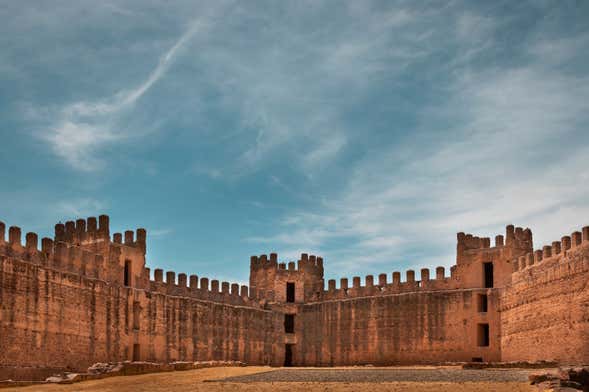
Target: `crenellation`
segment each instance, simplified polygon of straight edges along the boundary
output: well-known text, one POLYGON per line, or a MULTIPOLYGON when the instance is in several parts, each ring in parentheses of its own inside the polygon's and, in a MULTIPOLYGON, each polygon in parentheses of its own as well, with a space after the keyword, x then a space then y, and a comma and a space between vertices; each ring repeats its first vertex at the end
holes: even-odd
MULTIPOLYGON (((244 300, 249 298, 248 287, 249 286, 243 285, 241 287, 240 294, 242 298, 244 300)), ((252 300, 254 296, 252 294, 252 300)))
POLYGON ((159 269, 159 268, 154 270, 154 278, 155 282, 159 283, 163 283, 163 269, 159 269))
POLYGON ((176 273, 173 271, 167 271, 166 274, 166 284, 171 287, 174 287, 176 284, 176 273))
POLYGON ((552 250, 551 246, 545 245, 547 246, 544 246, 542 251, 543 253, 543 259, 546 259, 551 257, 552 255, 552 250))
POLYGON ((37 251, 38 247, 38 236, 37 234, 32 232, 28 232, 25 237, 26 245, 27 250, 32 251, 37 251))
POLYGON ((482 237, 482 242, 483 248, 487 249, 491 247, 491 239, 488 237, 484 237, 483 239, 482 237))
POLYGON ((182 273, 178 274, 178 286, 182 288, 186 288, 187 286, 187 276, 185 273, 182 273))
POLYGON ((84 219, 77 219, 76 222, 76 232, 75 237, 76 241, 80 242, 85 240, 86 234, 86 220, 84 219))
POLYGON ((564 252, 565 252, 571 248, 571 237, 569 236, 564 236, 561 238, 562 250, 564 252))
POLYGON ((586 226, 582 228, 582 241, 585 242, 589 242, 589 226, 586 226))
POLYGON ((401 281, 401 273, 397 271, 394 271, 392 275, 392 284, 397 286, 400 285, 401 281))
POLYGON ((198 287, 198 276, 196 275, 190 275, 189 278, 189 285, 190 289, 197 289, 198 287))
POLYGON ((106 215, 100 215, 98 218, 99 221, 98 230, 104 237, 110 237, 109 221, 109 217, 106 215))
POLYGON ((357 289, 359 289, 361 286, 361 278, 357 276, 356 276, 352 278, 353 283, 352 288, 357 289))
POLYGON ((46 238, 42 238, 41 243, 41 250, 47 259, 51 259, 53 256, 54 241, 50 238, 44 237, 46 238))
POLYGON ((283 263, 279 263, 278 266, 279 270, 286 270, 286 263, 282 262, 283 263))
POLYGON ((88 217, 87 220, 87 233, 94 234, 98 231, 97 222, 97 218, 95 217, 88 217))
POLYGON ((515 238, 515 230, 514 225, 511 224, 506 227, 506 240, 505 242, 506 246, 510 246, 513 245, 515 238))
POLYGON ((224 294, 229 294, 230 290, 230 286, 229 282, 224 281, 222 282, 221 283, 221 292, 224 294))
POLYGON ((378 285, 381 287, 385 287, 387 284, 387 274, 385 273, 381 273, 380 275, 379 273, 378 280, 379 278, 378 285))
POLYGON ((561 253, 561 242, 559 241, 556 241, 552 242, 552 249, 553 255, 557 255, 561 253))
POLYGON ((407 270, 406 273, 406 283, 414 283, 415 281, 415 271, 413 270, 407 270))
POLYGON ((340 289, 343 290, 347 290, 348 288, 348 279, 346 278, 341 278, 340 281, 340 289))
POLYGON ((75 222, 73 221, 66 221, 65 226, 65 242, 69 243, 73 243, 75 238, 76 232, 75 222))
POLYGON ((215 293, 219 293, 219 281, 215 279, 210 281, 211 285, 210 292, 215 293))
POLYGON ((495 245, 496 247, 500 247, 504 246, 504 236, 502 235, 496 235, 495 238, 495 245))
POLYGON ((288 265, 288 271, 295 271, 296 269, 295 262, 289 262, 288 265))
POLYGON ((541 250, 536 250, 534 253, 534 263, 536 263, 536 264, 541 262, 543 258, 543 251, 541 250))
POLYGON ((138 228, 136 231, 136 244, 142 251, 145 256, 146 251, 146 247, 147 235, 146 229, 142 228, 138 228))
POLYGON ((56 242, 65 241, 65 225, 61 223, 59 223, 55 225, 55 229, 54 240, 56 242))
POLYGON ((336 280, 334 279, 329 279, 328 282, 328 291, 331 292, 335 292, 336 288, 336 280))
POLYGON ((436 280, 438 280, 443 281, 445 278, 445 269, 443 266, 440 266, 436 267, 436 280))
POLYGON ((200 280, 200 287, 201 291, 205 292, 209 291, 209 279, 205 277, 202 277, 200 280))
POLYGON ((232 283, 230 287, 230 294, 233 296, 239 296, 239 284, 235 283, 232 283))
POLYGON ((126 230, 124 233, 124 244, 128 246, 133 246, 134 242, 134 232, 131 230, 126 230))
POLYGON ((421 274, 421 282, 428 282, 430 279, 430 270, 427 268, 422 268, 420 272, 421 274))
POLYGON ((5 241, 5 229, 6 227, 4 222, 0 221, 0 243, 4 243, 5 241))
POLYGON ((580 245, 582 241, 582 233, 578 231, 576 231, 571 234, 571 248, 573 249, 580 245))
POLYGON ((20 247, 22 246, 21 239, 21 231, 20 227, 15 226, 11 226, 9 229, 9 242, 12 247, 20 247))
POLYGON ((122 244, 123 240, 122 239, 122 233, 114 233, 113 236, 113 242, 117 244, 122 244))
POLYGON ((365 287, 370 288, 372 288, 374 285, 374 276, 372 275, 367 275, 365 278, 365 287))

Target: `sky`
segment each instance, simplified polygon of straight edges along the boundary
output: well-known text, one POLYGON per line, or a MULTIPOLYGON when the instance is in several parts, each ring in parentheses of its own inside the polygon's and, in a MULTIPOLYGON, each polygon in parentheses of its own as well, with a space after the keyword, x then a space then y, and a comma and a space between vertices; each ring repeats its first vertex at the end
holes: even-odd
POLYGON ((532 228, 536 249, 589 224, 589 2, 585 1, 228 1, 0 1, 0 221, 51 237, 54 223, 108 213, 112 232, 145 227, 148 233, 147 266, 235 282, 248 282, 249 256, 277 252, 280 261, 296 260, 301 252, 324 256, 326 279, 453 265, 457 231, 492 237, 503 232, 508 224, 532 228))

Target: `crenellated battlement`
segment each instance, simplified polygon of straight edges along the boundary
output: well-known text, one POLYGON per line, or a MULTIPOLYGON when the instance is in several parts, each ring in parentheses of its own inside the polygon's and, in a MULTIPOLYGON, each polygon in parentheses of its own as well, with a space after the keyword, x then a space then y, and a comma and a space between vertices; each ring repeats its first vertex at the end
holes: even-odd
POLYGON ((277 252, 250 257, 250 285, 146 266, 146 229, 111 233, 108 215, 56 224, 54 238, 39 238, 38 234, 0 223, 0 295, 4 300, 1 343, 6 347, 3 365, 19 364, 28 368, 58 365, 67 369, 99 361, 128 360, 183 361, 233 359, 261 365, 341 366, 371 363, 376 366, 431 361, 468 361, 476 357, 487 361, 531 359, 558 359, 587 363, 589 350, 580 350, 589 330, 587 319, 589 260, 589 226, 534 251, 531 230, 511 225, 491 243, 491 238, 458 232, 456 264, 449 267, 425 268, 349 277, 325 282, 323 258, 303 252, 297 260, 280 261, 277 252), (564 351, 558 343, 575 335, 574 350, 564 351), (64 342, 74 342, 64 354, 64 342), (35 352, 34 358, 21 352, 35 352), (40 332, 32 339, 31 330, 40 332), (536 350, 530 358, 530 346, 536 350))
POLYGON ((574 232, 570 235, 563 236, 560 241, 554 241, 549 245, 545 245, 540 249, 532 251, 513 259, 513 273, 517 275, 522 272, 549 260, 559 259, 567 256, 568 253, 582 246, 589 245, 589 226, 585 226, 579 231, 574 232))
MULTIPOLYGON (((155 268, 153 278, 149 282, 149 289, 151 292, 169 295, 230 304, 235 305, 245 305, 259 307, 259 304, 251 294, 248 286, 208 278, 195 275, 188 275, 184 273, 177 274, 173 271, 166 271, 164 281, 164 270, 155 268)), ((146 273, 149 277, 150 269, 146 267, 146 273)))
POLYGON ((374 275, 367 275, 364 279, 364 285, 361 284, 361 277, 356 276, 351 279, 352 285, 349 285, 350 280, 347 278, 341 278, 339 288, 336 288, 336 279, 329 279, 327 290, 324 291, 321 300, 328 300, 395 294, 424 291, 443 290, 454 289, 458 287, 458 281, 451 276, 447 277, 443 266, 440 266, 435 269, 435 275, 432 279, 429 268, 422 268, 420 271, 420 279, 416 281, 415 271, 411 269, 406 271, 404 275, 405 279, 403 281, 401 272, 397 271, 391 273, 391 281, 388 280, 389 275, 385 273, 378 274, 378 280, 375 281, 374 275))
POLYGON ((495 246, 491 248, 491 240, 487 237, 479 237, 461 232, 457 233, 457 240, 456 263, 461 264, 470 262, 475 255, 495 249, 507 249, 502 253, 518 253, 532 249, 533 245, 532 231, 528 228, 516 227, 513 225, 506 226, 506 235, 495 235, 495 246))
POLYGON ((39 248, 38 233, 28 232, 25 236, 25 246, 21 242, 21 229, 16 226, 9 227, 9 236, 8 241, 5 241, 5 224, 0 221, 0 254, 5 256, 17 258, 34 264, 53 269, 98 279, 104 278, 101 273, 104 269, 104 255, 96 253, 72 242, 61 241, 57 242, 50 238, 41 238, 41 248, 39 248))

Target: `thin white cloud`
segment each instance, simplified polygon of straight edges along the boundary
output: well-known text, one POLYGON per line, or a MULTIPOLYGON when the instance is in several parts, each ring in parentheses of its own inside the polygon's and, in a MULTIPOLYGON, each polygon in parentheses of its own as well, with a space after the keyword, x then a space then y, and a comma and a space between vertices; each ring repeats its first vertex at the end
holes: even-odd
MULTIPOLYGON (((424 109, 414 136, 402 144, 391 146, 368 156, 353 168, 346 186, 338 195, 330 197, 314 214, 291 210, 282 229, 270 237, 254 240, 274 245, 282 244, 289 249, 311 248, 323 253, 330 265, 344 275, 384 268, 450 266, 453 262, 454 232, 463 231, 490 236, 504 232, 504 226, 511 223, 532 227, 537 248, 589 223, 581 218, 589 215, 589 176, 584 169, 589 155, 588 138, 583 128, 589 121, 589 77, 553 72, 551 63, 532 56, 529 65, 509 68, 470 70, 457 76, 446 91, 447 99, 440 104, 424 109), (445 259, 434 257, 434 253, 447 254, 445 259)), ((553 47, 549 42, 540 47, 553 47)))
POLYGON ((197 32, 202 31, 206 25, 199 20, 195 20, 168 51, 161 56, 158 65, 140 85, 130 90, 121 90, 113 96, 99 101, 81 101, 70 104, 60 110, 58 118, 48 131, 41 134, 42 138, 49 143, 54 153, 75 169, 83 171, 92 171, 103 168, 105 160, 100 157, 99 153, 105 146, 115 142, 119 142, 132 135, 117 123, 118 116, 135 105, 138 100, 160 79, 164 76, 180 51, 197 32))

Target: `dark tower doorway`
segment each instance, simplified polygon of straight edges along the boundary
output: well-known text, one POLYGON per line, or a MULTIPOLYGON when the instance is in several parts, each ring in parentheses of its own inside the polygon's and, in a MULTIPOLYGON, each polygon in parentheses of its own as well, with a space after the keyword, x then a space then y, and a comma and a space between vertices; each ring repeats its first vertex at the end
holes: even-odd
POLYGON ((285 367, 289 367, 293 366, 293 355, 292 344, 286 344, 285 347, 285 358, 284 365, 285 367))

